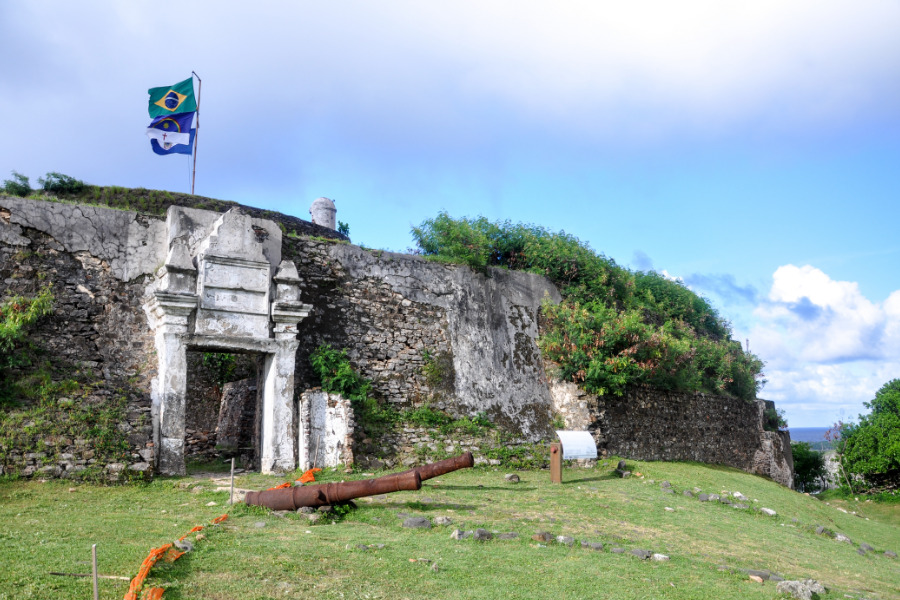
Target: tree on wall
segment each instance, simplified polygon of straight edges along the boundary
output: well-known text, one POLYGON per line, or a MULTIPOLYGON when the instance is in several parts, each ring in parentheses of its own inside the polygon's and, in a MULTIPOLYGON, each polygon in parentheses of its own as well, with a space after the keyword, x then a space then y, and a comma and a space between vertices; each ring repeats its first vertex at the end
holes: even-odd
POLYGON ((900 486, 900 379, 893 379, 880 388, 871 402, 864 403, 871 413, 860 416, 859 424, 844 425, 840 432, 840 439, 837 447, 849 472, 860 475, 871 485, 892 488, 900 486))

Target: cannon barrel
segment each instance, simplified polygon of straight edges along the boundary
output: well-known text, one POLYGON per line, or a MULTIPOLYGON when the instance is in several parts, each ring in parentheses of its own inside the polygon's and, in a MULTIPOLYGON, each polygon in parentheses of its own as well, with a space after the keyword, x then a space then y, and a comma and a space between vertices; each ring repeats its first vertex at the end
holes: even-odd
POLYGON ((474 459, 471 452, 467 452, 461 455, 433 463, 414 468, 403 473, 408 473, 414 471, 418 472, 423 481, 452 472, 457 470, 474 466, 474 459))
POLYGON ((405 490, 419 490, 421 486, 421 478, 418 472, 410 471, 366 480, 301 486, 246 493, 245 504, 265 506, 274 510, 295 510, 301 507, 316 507, 344 502, 357 498, 405 490))

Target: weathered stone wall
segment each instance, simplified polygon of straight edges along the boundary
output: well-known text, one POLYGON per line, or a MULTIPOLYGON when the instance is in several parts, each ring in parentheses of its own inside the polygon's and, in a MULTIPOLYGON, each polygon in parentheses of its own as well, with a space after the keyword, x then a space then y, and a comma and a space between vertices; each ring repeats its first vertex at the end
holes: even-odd
MULTIPOLYGON (((700 394, 667 394, 638 388, 623 398, 589 396, 570 384, 549 384, 537 346, 537 314, 542 300, 559 301, 559 294, 547 280, 530 274, 494 269, 483 275, 464 267, 428 262, 420 257, 369 250, 315 238, 283 236, 281 257, 296 262, 304 302, 312 304, 311 314, 299 324, 295 376, 296 397, 319 384, 311 372, 309 356, 322 342, 347 350, 354 368, 372 382, 377 396, 399 409, 428 405, 457 417, 485 415, 505 436, 446 434, 408 426, 377 439, 357 438, 354 451, 359 462, 395 466, 429 455, 551 440, 554 415, 563 418, 569 429, 590 429, 605 452, 638 459, 659 460, 694 460, 726 464, 768 475, 783 482, 790 471, 788 439, 762 431, 761 406, 700 394)), ((44 282, 53 282, 56 313, 37 327, 34 338, 60 365, 91 375, 93 384, 71 401, 99 409, 124 396, 123 415, 118 429, 127 439, 128 450, 113 464, 99 464, 86 440, 52 436, 35 429, 32 442, 46 450, 27 456, 13 448, 0 448, 0 464, 6 471, 59 475, 90 467, 116 472, 148 472, 155 461, 150 411, 150 380, 155 377, 154 340, 141 304, 165 258, 166 232, 163 220, 130 212, 0 197, 0 296, 35 293, 44 282)))
MULTIPOLYGON (((77 391, 56 399, 57 408, 47 407, 46 422, 25 421, 19 430, 17 447, 40 448, 40 452, 22 453, 15 447, 0 447, 0 469, 26 475, 71 476, 88 469, 109 473, 113 480, 129 469, 136 474, 149 472, 154 456, 150 410, 151 352, 154 344, 140 306, 147 277, 137 266, 140 260, 129 260, 126 252, 111 260, 99 258, 93 252, 103 253, 102 246, 113 247, 132 229, 147 231, 135 215, 110 225, 91 212, 64 205, 62 214, 50 211, 43 217, 56 220, 59 225, 81 223, 83 235, 52 237, 33 228, 15 225, 13 213, 27 201, 0 199, 0 296, 33 295, 46 284, 51 284, 54 297, 54 316, 42 320, 31 337, 54 380, 78 380, 77 391), (113 461, 86 439, 87 428, 66 422, 78 407, 97 412, 120 406, 121 420, 116 428, 127 444, 127 450, 113 461)), ((29 207, 37 216, 43 203, 30 203, 29 207)), ((34 372, 40 365, 21 368, 24 373, 34 372)))
POLYGON ((789 435, 785 432, 771 432, 764 429, 764 410, 775 405, 763 400, 753 402, 708 394, 665 392, 649 388, 632 388, 622 397, 587 394, 572 384, 555 383, 552 387, 555 411, 565 419, 567 427, 591 431, 603 455, 615 455, 641 460, 693 461, 727 465, 769 477, 789 487, 793 487, 789 435))
POLYGON ((492 268, 487 275, 475 273, 465 267, 435 263, 413 256, 366 250, 351 245, 326 243, 310 239, 285 239, 284 258, 294 260, 303 280, 303 298, 314 305, 309 317, 299 325, 300 343, 297 359, 298 388, 315 386, 307 357, 321 342, 347 349, 352 362, 362 375, 372 380, 377 394, 398 407, 414 407, 427 403, 456 417, 485 413, 492 421, 533 441, 549 436, 550 398, 537 345, 537 313, 544 296, 558 302, 559 294, 546 279, 529 274, 492 268), (426 353, 435 360, 437 374, 426 376, 426 353))

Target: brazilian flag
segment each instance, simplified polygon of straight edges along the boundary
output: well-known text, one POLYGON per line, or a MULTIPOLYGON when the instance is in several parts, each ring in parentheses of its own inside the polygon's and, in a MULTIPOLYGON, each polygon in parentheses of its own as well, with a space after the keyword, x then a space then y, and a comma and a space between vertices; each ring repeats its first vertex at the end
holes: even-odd
POLYGON ((198 110, 194 96, 193 78, 189 78, 172 86, 158 87, 149 89, 149 115, 153 117, 166 116, 176 113, 186 113, 198 110))

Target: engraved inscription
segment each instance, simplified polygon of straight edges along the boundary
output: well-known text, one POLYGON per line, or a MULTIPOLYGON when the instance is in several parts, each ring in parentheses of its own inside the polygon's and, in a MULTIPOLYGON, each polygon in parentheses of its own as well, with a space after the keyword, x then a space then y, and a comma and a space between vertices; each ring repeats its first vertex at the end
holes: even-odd
POLYGON ((267 314, 267 295, 263 292, 254 292, 236 289, 225 289, 205 286, 201 300, 201 308, 255 314, 267 314))
POLYGON ((204 285, 219 288, 229 288, 261 292, 267 292, 269 285, 269 269, 267 265, 262 267, 227 264, 219 264, 204 260, 204 285))

